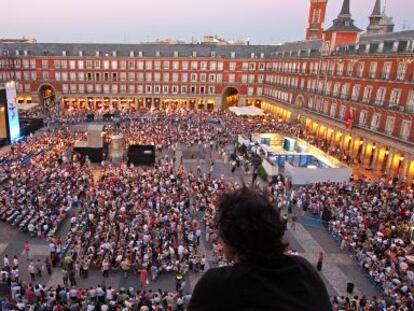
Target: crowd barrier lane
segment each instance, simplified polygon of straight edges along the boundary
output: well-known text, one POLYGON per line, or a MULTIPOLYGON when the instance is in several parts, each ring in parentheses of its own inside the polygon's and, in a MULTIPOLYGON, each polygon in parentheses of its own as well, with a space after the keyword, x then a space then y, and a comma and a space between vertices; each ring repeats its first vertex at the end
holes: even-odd
MULTIPOLYGON (((368 269, 364 267, 357 255, 356 250, 350 244, 346 242, 345 249, 343 249, 357 264, 360 269, 361 272, 367 277, 371 284, 377 288, 381 293, 385 293, 384 292, 383 284, 380 282, 376 282, 375 280, 370 273, 368 269)), ((328 226, 324 226, 338 244, 341 245, 342 243, 343 238, 341 234, 334 229, 328 222, 327 225, 328 226)), ((323 222, 322 220, 319 221, 323 222)))
POLYGON ((323 220, 318 217, 308 216, 303 216, 301 217, 300 218, 300 222, 301 224, 306 226, 313 227, 317 228, 324 229, 329 225, 329 223, 323 220))

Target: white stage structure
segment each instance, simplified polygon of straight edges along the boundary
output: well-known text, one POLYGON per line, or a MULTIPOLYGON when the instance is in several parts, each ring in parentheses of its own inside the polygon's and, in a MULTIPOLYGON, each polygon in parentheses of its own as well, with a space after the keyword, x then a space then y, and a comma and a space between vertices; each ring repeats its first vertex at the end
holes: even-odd
POLYGON ((262 157, 262 165, 264 169, 269 176, 274 176, 280 173, 284 174, 286 178, 290 179, 293 185, 301 185, 313 183, 332 182, 344 182, 349 181, 352 176, 353 169, 347 166, 335 158, 326 154, 325 152, 301 139, 289 137, 274 133, 254 133, 251 140, 239 134, 238 142, 245 145, 245 146, 262 157))
POLYGON ((89 148, 102 148, 103 146, 103 139, 102 135, 103 131, 103 125, 95 124, 90 124, 89 126, 88 124, 87 135, 87 144, 89 148))

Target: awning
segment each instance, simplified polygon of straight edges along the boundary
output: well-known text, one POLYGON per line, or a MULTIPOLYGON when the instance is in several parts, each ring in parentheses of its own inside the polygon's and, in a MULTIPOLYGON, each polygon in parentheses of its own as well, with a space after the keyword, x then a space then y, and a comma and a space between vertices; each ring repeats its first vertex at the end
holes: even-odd
POLYGON ((253 106, 247 106, 243 107, 230 107, 229 110, 239 116, 261 116, 265 115, 264 111, 261 109, 257 107, 253 106))

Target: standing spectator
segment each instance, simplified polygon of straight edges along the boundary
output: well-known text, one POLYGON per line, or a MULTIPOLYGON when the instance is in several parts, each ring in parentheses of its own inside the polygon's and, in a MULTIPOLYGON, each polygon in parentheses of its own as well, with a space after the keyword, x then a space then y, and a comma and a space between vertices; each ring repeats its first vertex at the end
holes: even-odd
POLYGON ((176 291, 179 291, 182 287, 182 285, 184 278, 182 274, 183 273, 178 272, 176 275, 176 291))
POLYGON ((47 257, 45 260, 45 267, 48 274, 49 275, 53 274, 52 273, 52 267, 50 261, 49 257, 48 259, 47 257))
POLYGON ((42 277, 42 265, 40 259, 38 259, 35 264, 36 273, 38 277, 42 277))
POLYGON ((105 258, 102 263, 102 269, 103 277, 107 278, 109 275, 110 263, 108 259, 106 258, 105 258))
POLYGON ((28 266, 28 271, 30 275, 31 281, 34 281, 35 280, 36 270, 35 266, 33 262, 34 261, 30 261, 29 265, 28 266))
POLYGON ((27 260, 31 260, 32 258, 31 250, 32 248, 31 243, 30 245, 29 241, 26 241, 24 245, 24 250, 27 260))
POLYGON ((3 259, 3 267, 4 267, 6 271, 10 271, 10 262, 7 254, 6 253, 3 259))
POLYGON ((69 276, 68 271, 66 267, 63 267, 62 272, 62 279, 65 286, 69 286, 68 285, 69 276))
POLYGON ((324 253, 322 252, 320 252, 317 260, 317 266, 316 266, 318 271, 321 271, 322 269, 324 258, 324 253))
POLYGON ((148 272, 145 268, 141 268, 143 269, 138 270, 139 273, 139 277, 142 288, 143 287, 149 284, 148 279, 148 272))
POLYGON ((68 271, 68 275, 70 284, 72 286, 76 286, 77 284, 75 276, 75 270, 72 266, 68 271))

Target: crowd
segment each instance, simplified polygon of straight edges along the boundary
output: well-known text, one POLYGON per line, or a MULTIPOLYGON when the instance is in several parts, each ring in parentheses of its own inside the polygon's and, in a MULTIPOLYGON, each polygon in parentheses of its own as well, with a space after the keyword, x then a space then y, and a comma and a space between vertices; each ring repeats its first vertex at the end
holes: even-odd
POLYGON ((58 311, 70 310, 75 311, 85 310, 90 311, 99 310, 103 311, 120 310, 155 311, 184 311, 191 298, 190 294, 180 291, 172 292, 162 291, 161 289, 154 291, 150 289, 136 290, 132 287, 126 288, 115 289, 110 286, 101 285, 99 284, 95 287, 85 288, 81 288, 73 286, 64 286, 58 285, 49 287, 39 284, 16 282, 12 282, 10 286, 11 290, 11 299, 7 299, 1 300, 1 309, 6 311, 11 310, 27 310, 58 311))
MULTIPOLYGON (((190 271, 205 270, 206 254, 200 252, 197 247, 201 238, 206 238, 219 266, 226 264, 222 247, 215 229, 214 216, 217 195, 225 189, 238 186, 206 173, 185 171, 182 166, 177 166, 177 159, 165 153, 166 149, 175 150, 180 143, 194 155, 196 149, 201 150, 213 167, 214 161, 208 156, 213 149, 227 157, 223 147, 239 134, 250 135, 256 132, 277 132, 307 138, 307 133, 298 125, 289 125, 273 117, 240 118, 228 113, 170 114, 156 112, 142 117, 131 118, 119 126, 127 144, 148 144, 156 146, 160 156, 155 166, 150 168, 129 167, 125 164, 115 167, 108 165, 101 168, 98 179, 93 179, 93 168, 89 162, 81 163, 70 151, 76 139, 84 138, 84 133, 70 131, 58 125, 74 118, 84 122, 87 115, 50 117, 49 124, 56 124, 56 129, 51 133, 30 138, 13 146, 12 151, 0 159, 9 165, 0 164, 0 174, 9 177, 0 184, 0 218, 34 236, 49 237, 50 260, 53 265, 59 260, 71 262, 63 273, 63 279, 75 272, 86 278, 91 267, 100 269, 105 277, 113 269, 124 271, 126 277, 130 271, 138 271, 141 284, 156 280, 160 273, 171 271, 184 274, 190 271), (76 211, 71 219, 69 232, 62 242, 55 233, 69 212, 74 207, 76 211), (27 154, 34 154, 27 165, 18 165, 27 154), (202 236, 201 226, 205 224, 205 236, 202 236)), ((377 286, 384 290, 385 298, 372 299, 335 297, 332 304, 339 310, 379 310, 393 306, 411 308, 413 304, 413 248, 411 243, 414 205, 413 194, 399 183, 359 181, 339 184, 330 183, 311 185, 293 190, 280 179, 270 183, 268 190, 279 210, 299 208, 329 219, 330 232, 340 241, 342 250, 352 253, 377 286)), ((85 290, 70 288, 43 288, 19 283, 17 277, 14 281, 16 309, 24 304, 44 306, 46 311, 65 307, 93 310, 90 304, 99 301, 101 309, 148 308, 154 310, 166 310, 170 307, 185 304, 187 297, 179 293, 121 290, 116 293, 110 288, 101 287, 85 290)), ((110 124, 106 129, 109 135, 115 130, 110 124)))
POLYGON ((414 249, 412 241, 412 228, 414 220, 414 207, 413 192, 407 189, 403 183, 389 181, 383 179, 378 182, 356 181, 341 184, 329 183, 309 185, 298 190, 298 201, 301 208, 315 214, 319 214, 324 219, 328 221, 329 229, 340 242, 341 249, 354 255, 361 267, 369 276, 376 286, 384 292, 386 305, 409 309, 413 307, 414 301, 414 274, 412 268, 414 261, 414 249))
POLYGON ((76 259, 81 267, 88 267, 92 265, 106 271, 110 269, 122 269, 126 274, 129 270, 144 269, 149 272, 151 280, 155 280, 161 272, 178 271, 185 273, 190 269, 194 270, 200 264, 203 254, 198 254, 197 247, 200 241, 201 230, 198 221, 194 218, 190 207, 189 192, 186 183, 186 176, 184 172, 174 170, 172 161, 169 160, 161 166, 152 168, 133 168, 123 165, 117 168, 107 168, 103 170, 95 187, 85 193, 85 197, 80 201, 83 207, 79 213, 73 220, 68 239, 72 240, 72 249, 77 255, 76 259))
POLYGON ((62 130, 50 136, 43 134, 36 139, 30 137, 23 148, 20 143, 14 146, 10 153, 14 156, 5 156, 9 158, 21 159, 23 154, 31 153, 35 155, 29 159, 27 165, 15 161, 1 166, 2 171, 7 177, 0 183, 0 219, 18 227, 33 236, 41 237, 52 236, 65 218, 68 210, 76 203, 73 199, 74 195, 84 183, 90 180, 78 162, 68 157, 68 149, 81 134, 77 133, 69 133, 62 130), (44 150, 41 154, 36 154, 37 150, 44 150))

